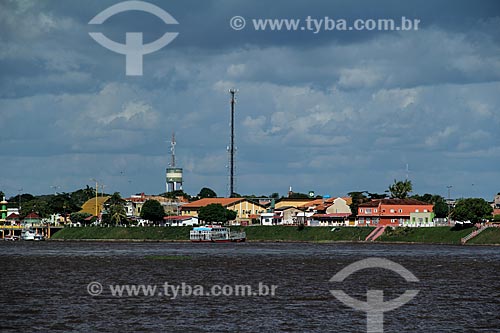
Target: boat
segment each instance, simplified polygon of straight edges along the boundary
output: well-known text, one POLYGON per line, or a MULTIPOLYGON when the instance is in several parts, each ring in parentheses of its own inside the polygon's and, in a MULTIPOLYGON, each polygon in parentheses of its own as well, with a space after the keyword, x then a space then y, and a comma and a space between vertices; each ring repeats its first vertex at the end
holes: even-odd
POLYGON ((45 237, 41 234, 37 234, 39 233, 35 234, 34 239, 36 241, 44 241, 45 239, 45 237))
POLYGON ((36 233, 31 229, 23 229, 21 233, 21 238, 22 240, 26 240, 30 241, 35 240, 36 233))
POLYGON ((20 240, 20 237, 16 235, 8 235, 4 237, 4 240, 7 241, 16 241, 20 240))
POLYGON ((190 232, 190 242, 215 242, 217 243, 222 242, 242 242, 246 241, 246 232, 231 232, 230 228, 216 225, 207 225, 205 226, 194 227, 190 232))

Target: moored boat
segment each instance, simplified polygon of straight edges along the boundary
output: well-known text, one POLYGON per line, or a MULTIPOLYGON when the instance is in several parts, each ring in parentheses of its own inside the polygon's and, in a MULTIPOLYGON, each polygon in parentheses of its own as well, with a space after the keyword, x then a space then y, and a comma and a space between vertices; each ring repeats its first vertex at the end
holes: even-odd
POLYGON ((36 233, 31 229, 24 229, 21 233, 21 239, 24 240, 35 240, 36 233))
POLYGON ((214 225, 208 225, 206 226, 194 227, 190 232, 190 238, 191 242, 244 242, 246 239, 246 232, 233 232, 227 227, 220 226, 214 225))

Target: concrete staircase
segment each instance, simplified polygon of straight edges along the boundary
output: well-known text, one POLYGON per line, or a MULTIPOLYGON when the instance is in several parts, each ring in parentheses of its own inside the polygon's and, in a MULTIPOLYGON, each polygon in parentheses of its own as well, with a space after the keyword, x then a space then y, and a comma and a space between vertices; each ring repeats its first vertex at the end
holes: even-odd
POLYGON ((365 241, 374 241, 384 233, 386 227, 384 226, 378 226, 366 237, 365 241))
POLYGON ((484 225, 472 232, 460 240, 462 245, 466 244, 466 242, 480 234, 480 233, 488 228, 492 227, 492 225, 484 225))

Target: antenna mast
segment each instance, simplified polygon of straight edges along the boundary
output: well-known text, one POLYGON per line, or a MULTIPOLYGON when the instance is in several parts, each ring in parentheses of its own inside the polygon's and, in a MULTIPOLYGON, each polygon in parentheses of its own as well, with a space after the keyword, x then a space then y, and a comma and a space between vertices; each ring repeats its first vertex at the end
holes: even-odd
POLYGON ((230 138, 230 145, 229 149, 230 159, 230 163, 229 170, 230 168, 229 183, 229 197, 234 197, 234 182, 235 178, 234 171, 234 162, 235 148, 234 141, 235 137, 234 130, 234 124, 235 94, 237 90, 233 88, 228 91, 231 95, 231 99, 230 103, 231 107, 230 122, 231 131, 230 138))
POLYGON ((172 135, 171 146, 170 151, 171 149, 171 161, 170 166, 173 168, 175 168, 175 147, 176 143, 175 138, 175 132, 173 132, 172 135))

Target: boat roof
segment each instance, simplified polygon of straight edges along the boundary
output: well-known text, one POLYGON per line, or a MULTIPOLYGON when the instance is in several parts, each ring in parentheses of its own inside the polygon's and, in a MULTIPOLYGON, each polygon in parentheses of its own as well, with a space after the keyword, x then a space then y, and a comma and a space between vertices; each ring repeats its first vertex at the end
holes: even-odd
POLYGON ((218 225, 205 225, 207 226, 203 226, 195 227, 192 229, 195 231, 209 231, 213 229, 214 228, 226 228, 226 227, 218 225))
POLYGON ((209 227, 194 227, 193 230, 196 231, 209 231, 213 228, 209 227))

